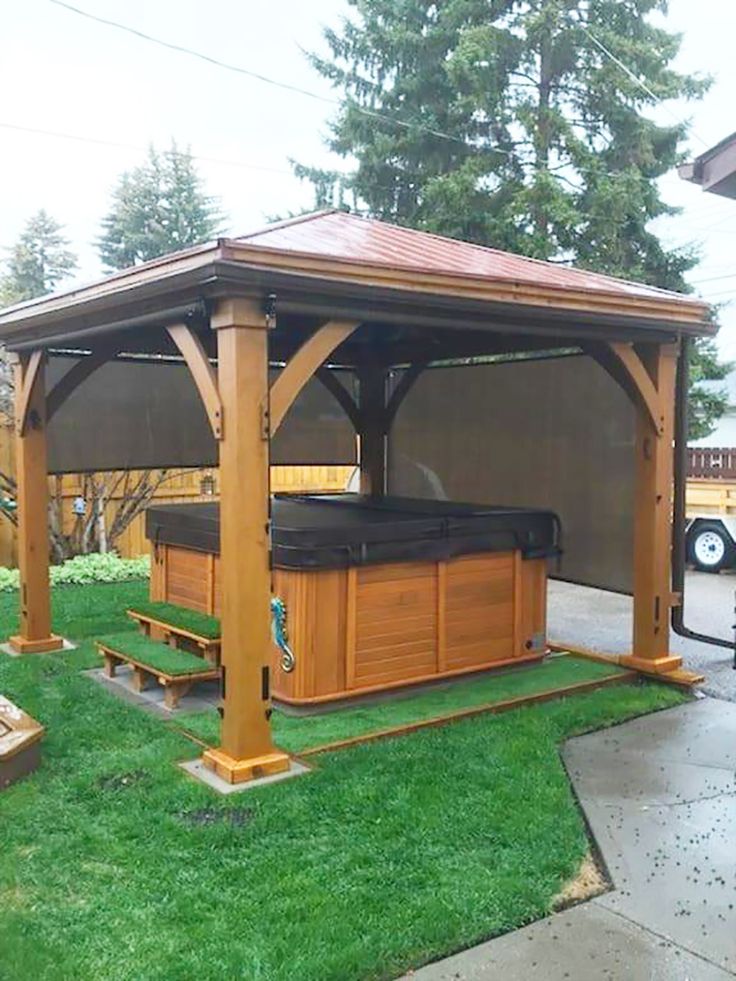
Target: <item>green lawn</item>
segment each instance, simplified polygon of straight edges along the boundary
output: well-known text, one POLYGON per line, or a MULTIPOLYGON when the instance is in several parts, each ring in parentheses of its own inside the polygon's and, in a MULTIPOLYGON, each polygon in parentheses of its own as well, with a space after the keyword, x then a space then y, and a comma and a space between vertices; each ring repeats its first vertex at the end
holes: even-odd
MULTIPOLYGON (((293 716, 275 710, 272 720, 275 741, 286 750, 295 753, 334 742, 459 711, 553 689, 622 674, 622 668, 579 658, 564 656, 551 658, 542 664, 516 670, 435 687, 410 696, 405 695, 374 704, 308 716, 293 716)), ((213 709, 195 713, 183 713, 176 717, 176 725, 211 746, 219 743, 220 721, 218 713, 213 709)))
MULTIPOLYGON (((545 915, 563 883, 575 872, 587 846, 584 827, 558 756, 558 743, 567 736, 682 702, 680 691, 655 685, 622 685, 497 716, 482 716, 452 725, 320 756, 317 769, 305 777, 223 799, 184 775, 173 763, 193 756, 193 744, 168 724, 114 698, 79 671, 99 661, 88 638, 76 652, 11 659, 0 655, 0 689, 47 725, 43 768, 33 777, 0 794, 0 979, 23 979, 316 979, 389 978, 428 960, 545 915)), ((55 598, 55 629, 79 640, 125 628, 124 608, 146 598, 144 584, 58 589, 55 598)), ((1 596, 0 633, 13 628, 15 598, 1 596)))

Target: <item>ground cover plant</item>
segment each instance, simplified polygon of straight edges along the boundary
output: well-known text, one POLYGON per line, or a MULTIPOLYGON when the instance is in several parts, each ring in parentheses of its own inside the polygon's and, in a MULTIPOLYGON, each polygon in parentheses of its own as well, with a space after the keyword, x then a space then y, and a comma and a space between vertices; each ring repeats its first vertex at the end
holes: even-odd
MULTIPOLYGON (((50 578, 52 585, 88 585, 98 583, 113 583, 129 581, 140 581, 148 579, 150 574, 150 560, 148 556, 127 559, 120 557, 114 553, 94 553, 86 555, 79 555, 60 564, 50 566, 50 578)), ((0 566, 0 593, 15 593, 19 587, 19 570, 0 566)))
MULTIPOLYGON (((556 749, 566 736, 681 702, 683 694, 657 685, 619 685, 498 716, 482 716, 449 726, 316 757, 317 767, 309 776, 220 799, 173 765, 194 755, 194 745, 168 723, 114 697, 81 672, 99 662, 90 638, 128 628, 124 608, 145 599, 145 583, 55 589, 54 629, 81 641, 78 651, 0 659, 0 689, 48 726, 40 772, 0 794, 0 972, 2 979, 167 979, 241 977, 252 979, 338 979, 391 977, 421 963, 535 919, 548 911, 562 884, 575 873, 588 846, 584 828, 556 749)), ((5 636, 15 628, 15 596, 0 596, 0 629, 5 636)))

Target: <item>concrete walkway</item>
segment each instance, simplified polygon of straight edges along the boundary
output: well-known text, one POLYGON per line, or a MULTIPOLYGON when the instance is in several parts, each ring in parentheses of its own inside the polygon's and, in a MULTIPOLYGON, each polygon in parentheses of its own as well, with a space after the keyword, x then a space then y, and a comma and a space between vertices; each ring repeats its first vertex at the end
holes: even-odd
MULTIPOLYGON (((629 653, 631 649, 632 621, 632 601, 630 597, 582 586, 551 580, 549 584, 548 617, 548 636, 553 639, 609 653, 629 653)), ((736 569, 716 575, 688 570, 686 577, 684 618, 687 626, 692 630, 731 640, 734 634, 736 583, 736 569)), ((733 669, 733 651, 680 637, 673 632, 670 636, 670 651, 683 656, 686 667, 703 673, 707 678, 702 690, 716 697, 736 701, 736 673, 733 669)))
POLYGON ((736 977, 736 704, 707 698, 567 742, 563 751, 564 761, 615 885, 613 890, 591 901, 417 971, 412 977, 426 981, 474 981, 478 979, 569 981, 723 981, 736 977))

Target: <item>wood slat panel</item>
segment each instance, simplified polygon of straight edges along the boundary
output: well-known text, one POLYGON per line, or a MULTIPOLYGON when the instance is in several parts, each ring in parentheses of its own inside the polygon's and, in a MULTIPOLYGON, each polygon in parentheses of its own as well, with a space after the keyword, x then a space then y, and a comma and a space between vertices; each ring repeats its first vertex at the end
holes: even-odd
POLYGON ((371 618, 361 624, 361 636, 367 641, 372 637, 393 636, 401 633, 409 626, 418 630, 433 630, 437 619, 432 612, 424 615, 402 617, 398 622, 392 618, 384 620, 378 620, 371 618))
POLYGON ((447 563, 445 655, 445 664, 448 669, 485 664, 492 661, 512 657, 514 652, 514 564, 513 553, 464 557, 447 563))
POLYGON ((399 582, 404 579, 419 578, 423 579, 435 577, 435 564, 427 562, 408 562, 397 564, 397 563, 366 566, 360 569, 360 582, 361 588, 374 583, 382 587, 386 586, 387 582, 399 582))
POLYGON ((436 669, 437 639, 437 583, 435 563, 409 563, 356 569, 356 620, 353 682, 355 686, 374 684, 386 680, 417 677, 436 669))
POLYGON ((389 643, 379 646, 367 648, 362 645, 358 639, 359 660, 361 664, 368 663, 393 657, 399 659, 417 654, 427 655, 433 657, 436 651, 436 638, 434 634, 430 639, 415 637, 412 634, 411 639, 404 639, 399 643, 389 643))

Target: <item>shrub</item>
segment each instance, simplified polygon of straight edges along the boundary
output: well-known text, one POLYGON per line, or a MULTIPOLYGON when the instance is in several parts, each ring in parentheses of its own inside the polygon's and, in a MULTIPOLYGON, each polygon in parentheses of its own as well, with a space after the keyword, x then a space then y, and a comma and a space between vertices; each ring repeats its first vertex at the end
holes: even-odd
MULTIPOLYGON (((75 557, 50 569, 51 585, 85 585, 97 583, 111 583, 135 580, 146 580, 150 574, 150 561, 148 556, 131 559, 123 559, 113 553, 95 553, 75 557)), ((0 567, 0 593, 11 592, 19 587, 19 570, 0 567)))

